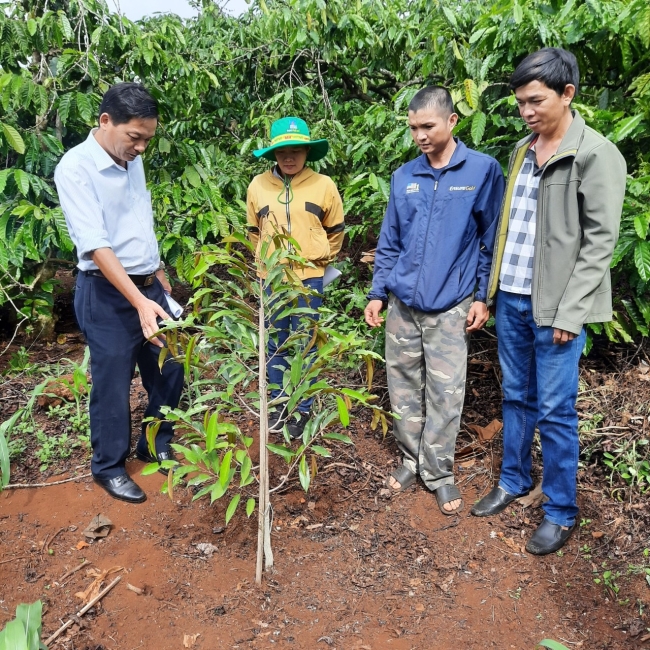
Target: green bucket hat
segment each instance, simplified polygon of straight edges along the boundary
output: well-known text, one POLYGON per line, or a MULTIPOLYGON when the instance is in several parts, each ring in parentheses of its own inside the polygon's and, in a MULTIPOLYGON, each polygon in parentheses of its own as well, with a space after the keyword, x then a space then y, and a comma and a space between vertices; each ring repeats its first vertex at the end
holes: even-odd
POLYGON ((321 159, 327 154, 329 147, 327 139, 311 140, 309 128, 304 120, 296 117, 286 117, 275 121, 271 127, 271 146, 254 151, 253 155, 258 158, 262 157, 271 161, 275 161, 274 151, 279 148, 291 146, 310 146, 307 161, 316 161, 321 159))

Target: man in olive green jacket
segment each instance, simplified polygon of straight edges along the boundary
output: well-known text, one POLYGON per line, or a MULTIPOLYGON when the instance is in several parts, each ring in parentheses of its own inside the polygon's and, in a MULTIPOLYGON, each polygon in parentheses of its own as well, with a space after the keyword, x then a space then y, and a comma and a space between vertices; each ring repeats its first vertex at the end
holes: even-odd
POLYGON ((584 323, 610 321, 613 315, 609 266, 617 239, 625 189, 626 163, 614 144, 589 127, 571 104, 578 87, 579 73, 575 56, 559 48, 545 48, 525 58, 516 69, 510 81, 522 116, 532 133, 517 144, 510 160, 507 187, 499 223, 488 292, 488 304, 496 301, 496 323, 503 378, 504 453, 499 484, 471 510, 475 516, 490 516, 502 511, 515 499, 529 492, 531 485, 531 448, 536 427, 540 433, 544 466, 542 489, 548 500, 544 506, 545 518, 526 545, 528 552, 543 555, 562 548, 574 528, 577 511, 578 419, 575 407, 578 385, 578 363, 585 341, 584 323))

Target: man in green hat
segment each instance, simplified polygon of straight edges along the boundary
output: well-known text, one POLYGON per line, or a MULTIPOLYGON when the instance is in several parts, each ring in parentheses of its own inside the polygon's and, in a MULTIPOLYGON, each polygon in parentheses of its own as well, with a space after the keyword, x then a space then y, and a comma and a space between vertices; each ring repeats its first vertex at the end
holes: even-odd
MULTIPOLYGON (((249 235, 259 258, 263 242, 271 242, 278 234, 288 236, 299 245, 299 255, 310 264, 292 264, 292 271, 315 293, 309 297, 309 307, 313 312, 312 318, 317 318, 317 311, 322 302, 323 278, 327 265, 334 260, 342 245, 345 227, 342 202, 338 190, 331 179, 305 166, 307 161, 318 161, 327 154, 329 146, 326 139, 312 140, 306 121, 296 117, 285 117, 271 124, 271 146, 254 152, 256 158, 265 158, 276 163, 272 168, 254 178, 248 188, 247 201, 247 218, 249 235)), ((288 316, 272 320, 278 336, 269 338, 267 372, 271 388, 271 399, 275 400, 283 396, 283 375, 288 366, 287 357, 289 352, 285 344, 291 333, 299 327, 300 316, 288 316)), ((271 430, 281 430, 286 422, 291 438, 301 437, 310 412, 313 398, 307 398, 298 405, 297 419, 290 416, 284 404, 278 405, 270 421, 271 430)), ((298 302, 298 307, 307 307, 302 297, 298 302)))

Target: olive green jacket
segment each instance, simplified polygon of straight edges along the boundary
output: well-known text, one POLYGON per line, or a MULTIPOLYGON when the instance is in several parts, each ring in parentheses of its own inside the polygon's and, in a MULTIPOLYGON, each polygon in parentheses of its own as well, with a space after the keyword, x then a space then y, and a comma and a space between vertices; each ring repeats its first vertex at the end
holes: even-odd
MULTIPOLYGON (((617 240, 626 182, 626 162, 614 144, 588 126, 577 111, 573 111, 574 118, 556 153, 546 164, 540 180, 537 208, 534 263, 531 295, 533 318, 538 326, 550 326, 578 334, 585 323, 608 321, 612 319, 611 281, 609 267, 617 240)), ((517 176, 534 135, 530 135, 518 142, 510 158, 507 185, 497 229, 497 234, 488 289, 488 305, 492 304, 498 289, 500 270, 507 236, 512 195, 517 176)))

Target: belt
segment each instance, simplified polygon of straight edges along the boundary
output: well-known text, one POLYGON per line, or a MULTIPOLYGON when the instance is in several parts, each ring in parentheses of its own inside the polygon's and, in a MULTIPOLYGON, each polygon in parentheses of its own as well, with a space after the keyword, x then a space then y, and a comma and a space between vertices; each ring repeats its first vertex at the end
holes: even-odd
MULTIPOLYGON (((155 277, 155 273, 144 275, 133 275, 129 274, 128 276, 136 286, 141 287, 146 287, 150 286, 154 283, 155 277)), ((83 272, 88 276, 98 277, 106 279, 105 275, 101 271, 97 270, 89 270, 83 272)))

